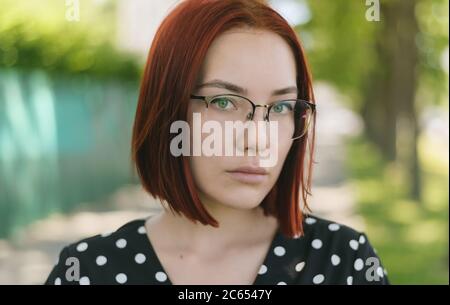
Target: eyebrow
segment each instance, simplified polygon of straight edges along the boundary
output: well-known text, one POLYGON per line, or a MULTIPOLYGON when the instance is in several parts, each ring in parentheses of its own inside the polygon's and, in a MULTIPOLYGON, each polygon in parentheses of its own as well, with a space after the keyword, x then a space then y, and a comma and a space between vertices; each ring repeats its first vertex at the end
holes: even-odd
MULTIPOLYGON (((238 94, 246 95, 248 92, 248 90, 239 86, 223 80, 215 79, 196 86, 196 90, 205 87, 210 87, 221 88, 234 92, 238 94)), ((294 93, 298 94, 298 88, 295 86, 291 86, 285 88, 274 90, 271 95, 274 96, 286 94, 290 93, 294 93)))

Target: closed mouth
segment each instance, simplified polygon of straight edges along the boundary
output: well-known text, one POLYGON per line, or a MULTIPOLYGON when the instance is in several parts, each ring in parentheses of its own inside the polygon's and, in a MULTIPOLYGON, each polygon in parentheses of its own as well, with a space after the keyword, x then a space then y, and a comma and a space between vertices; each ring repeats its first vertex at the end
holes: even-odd
POLYGON ((230 176, 232 178, 236 181, 247 184, 257 184, 266 181, 267 177, 268 177, 268 173, 265 169, 257 167, 240 167, 233 170, 227 171, 227 172, 230 176))
POLYGON ((255 167, 243 166, 245 167, 240 167, 233 170, 227 171, 228 172, 233 172, 249 174, 260 175, 266 175, 268 174, 266 170, 263 168, 259 167, 255 167))

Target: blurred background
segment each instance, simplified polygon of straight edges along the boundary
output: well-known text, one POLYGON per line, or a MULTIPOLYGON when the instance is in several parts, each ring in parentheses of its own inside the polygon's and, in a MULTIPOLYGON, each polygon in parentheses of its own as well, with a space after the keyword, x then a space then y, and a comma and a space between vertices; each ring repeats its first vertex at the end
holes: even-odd
MULTIPOLYGON (((63 246, 89 236, 114 230, 129 220, 145 217, 159 210, 159 205, 142 190, 130 164, 130 138, 140 79, 152 38, 160 22, 179 0, 0 0, 0 284, 39 284, 44 282, 63 246)), ((351 226, 367 233, 384 264, 392 284, 449 284, 448 229, 449 183, 448 178, 449 154, 449 33, 448 0, 275 0, 268 2, 297 30, 312 68, 318 113, 316 159, 310 208, 316 214, 351 226)))

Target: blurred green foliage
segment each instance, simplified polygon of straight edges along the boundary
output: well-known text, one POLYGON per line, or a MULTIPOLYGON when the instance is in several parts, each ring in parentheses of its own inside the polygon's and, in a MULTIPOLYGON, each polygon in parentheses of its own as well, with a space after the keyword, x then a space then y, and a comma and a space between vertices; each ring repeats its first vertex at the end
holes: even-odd
POLYGON ((420 57, 419 64, 419 70, 418 99, 422 102, 418 105, 425 104, 448 105, 448 97, 449 83, 448 72, 442 67, 446 64, 448 70, 449 42, 449 0, 422 0, 417 2, 416 13, 418 18, 420 31, 416 38, 417 46, 419 50, 420 57))
POLYGON ((142 68, 136 58, 129 54, 124 54, 116 50, 114 45, 115 31, 113 20, 114 14, 114 2, 110 1, 95 5, 95 1, 80 1, 80 21, 66 21, 66 10, 65 1, 43 0, 16 1, 12 0, 2 0, 0 14, 0 67, 7 68, 15 67, 26 68, 41 68, 49 72, 57 72, 71 74, 87 74, 100 77, 110 77, 134 80, 138 79, 142 68))
POLYGON ((365 13, 366 8, 363 1, 334 0, 336 1, 307 1, 312 17, 307 24, 299 26, 298 30, 300 39, 304 41, 314 78, 329 81, 352 98, 352 103, 357 103, 362 88, 369 72, 374 66, 375 51, 372 44, 377 26, 377 22, 366 22, 365 13))
POLYGON ((420 155, 422 163, 422 174, 424 178, 424 202, 420 205, 408 199, 406 179, 398 169, 395 163, 389 164, 385 163, 376 147, 363 138, 352 139, 348 144, 348 156, 347 163, 350 170, 351 181, 357 190, 358 212, 364 217, 370 237, 388 272, 388 276, 393 284, 449 284, 448 247, 448 218, 449 214, 448 159, 439 147, 423 136, 420 141, 420 155))
MULTIPOLYGON (((368 22, 365 18, 366 10, 365 1, 332 0, 334 1, 321 0, 317 1, 307 1, 312 17, 309 22, 296 28, 306 47, 314 78, 329 81, 335 85, 343 92, 349 96, 348 105, 360 110, 363 92, 370 87, 370 71, 375 70, 381 71, 388 68, 379 65, 376 59, 376 37, 382 29, 383 16, 382 14, 380 22, 368 22)), ((417 0, 416 15, 419 25, 419 33, 415 40, 419 51, 419 74, 418 93, 419 105, 442 104, 447 101, 448 83, 448 71, 443 70, 443 62, 448 55, 448 22, 449 0, 417 0)), ((380 8, 391 1, 405 1, 403 0, 380 0, 380 8)))

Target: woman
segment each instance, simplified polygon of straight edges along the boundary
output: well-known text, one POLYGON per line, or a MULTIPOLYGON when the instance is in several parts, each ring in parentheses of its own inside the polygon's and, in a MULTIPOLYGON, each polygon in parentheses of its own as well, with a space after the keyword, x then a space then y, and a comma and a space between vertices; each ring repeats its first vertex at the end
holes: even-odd
POLYGON ((65 247, 60 255, 60 259, 47 280, 47 284, 388 284, 385 271, 365 235, 348 227, 307 214, 310 191, 316 114, 311 80, 303 51, 294 31, 282 17, 260 0, 188 0, 180 3, 163 21, 157 32, 150 50, 142 81, 132 138, 132 156, 142 184, 147 192, 162 202, 164 209, 157 215, 125 224, 112 234, 92 237, 65 247), (246 126, 253 122, 263 122, 263 128, 236 129, 233 137, 226 133, 226 122, 239 122, 246 126), (220 131, 212 135, 194 133, 195 125, 213 122, 209 130, 220 131), (192 132, 181 136, 173 123, 185 122, 192 132), (204 152, 215 139, 218 146, 213 149, 215 154, 192 154, 193 150, 204 152), (75 259, 79 267, 79 274, 66 265, 67 259, 75 259), (223 153, 231 145, 233 155, 223 153), (219 134, 225 128, 225 137, 219 134), (270 155, 272 160, 263 164, 270 155))

